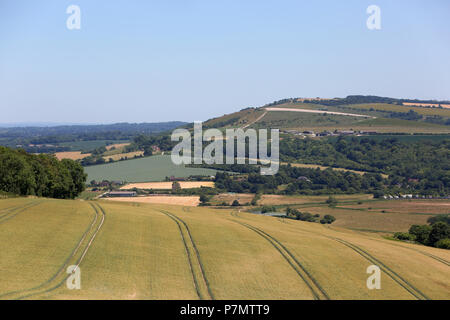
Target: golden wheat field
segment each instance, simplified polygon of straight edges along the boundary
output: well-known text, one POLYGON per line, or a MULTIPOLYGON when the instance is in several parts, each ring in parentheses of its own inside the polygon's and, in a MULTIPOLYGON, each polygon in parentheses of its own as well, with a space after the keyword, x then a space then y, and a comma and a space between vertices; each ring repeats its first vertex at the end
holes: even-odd
MULTIPOLYGON (((137 188, 138 189, 172 189, 173 182, 145 182, 141 183, 130 183, 120 188, 126 190, 137 188)), ((210 181, 179 181, 181 189, 198 188, 205 187, 209 187, 214 188, 214 182, 210 181)))
POLYGON ((55 153, 56 158, 59 160, 66 159, 76 160, 80 160, 90 156, 92 154, 90 153, 86 153, 82 154, 81 151, 71 151, 67 152, 59 152, 55 153))
POLYGON ((318 299, 450 299, 450 251, 387 240, 372 233, 356 232, 344 228, 270 217, 241 212, 237 210, 107 201, 57 200, 20 198, 0 200, 0 299, 318 299), (377 265, 381 270, 381 290, 369 290, 366 285, 368 275, 365 270, 372 265, 377 265), (80 269, 81 289, 69 290, 65 284, 69 275, 65 272, 70 265, 80 269))

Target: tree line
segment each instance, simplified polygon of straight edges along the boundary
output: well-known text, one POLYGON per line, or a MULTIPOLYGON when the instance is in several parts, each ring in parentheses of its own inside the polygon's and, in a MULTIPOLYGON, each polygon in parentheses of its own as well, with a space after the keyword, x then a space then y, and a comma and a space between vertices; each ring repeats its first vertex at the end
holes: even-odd
POLYGON ((319 140, 285 137, 280 143, 280 152, 282 161, 306 163, 364 171, 375 173, 383 173, 389 175, 385 185, 392 192, 404 192, 431 195, 450 195, 450 139, 443 140, 438 142, 426 141, 401 142, 396 139, 387 139, 379 141, 368 138, 361 139, 353 138, 323 139, 319 140))
POLYGON ((440 215, 429 218, 426 225, 412 225, 407 233, 402 232, 398 232, 394 234, 394 238, 405 241, 414 241, 420 243, 424 245, 431 246, 444 249, 450 249, 450 214, 440 215))
POLYGON ((5 147, 0 146, 0 191, 23 196, 30 195, 45 197, 64 199, 72 199, 78 196, 85 188, 85 182, 87 177, 82 166, 78 162, 68 159, 58 160, 52 155, 41 154, 37 155, 30 154, 21 149, 15 150, 5 147))

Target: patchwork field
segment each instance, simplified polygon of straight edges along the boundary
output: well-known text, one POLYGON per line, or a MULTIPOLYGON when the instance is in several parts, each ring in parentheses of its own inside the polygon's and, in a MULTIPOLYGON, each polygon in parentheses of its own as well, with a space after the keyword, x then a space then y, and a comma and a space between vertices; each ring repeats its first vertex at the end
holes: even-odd
POLYGON ((450 251, 386 240, 373 233, 356 232, 334 226, 330 228, 319 224, 280 219, 228 210, 106 201, 53 200, 39 199, 0 199, 0 271, 0 299, 322 299, 450 299, 450 251), (376 264, 381 268, 381 290, 368 290, 366 267, 376 264), (72 265, 81 270, 81 290, 70 290, 66 288, 67 267, 72 265))
POLYGON ((386 233, 387 232, 397 232, 401 231, 405 232, 414 224, 425 224, 428 218, 438 214, 446 214, 450 213, 450 201, 440 200, 429 200, 425 201, 419 200, 394 200, 384 201, 377 200, 373 201, 357 201, 361 203, 354 202, 350 204, 340 201, 336 207, 329 207, 325 204, 316 205, 313 203, 303 205, 300 210, 309 212, 313 214, 319 214, 323 215, 328 214, 335 216, 337 220, 333 225, 355 230, 386 233))
MULTIPOLYGON (((131 183, 120 188, 126 190, 135 189, 133 188, 142 189, 164 189, 171 190, 173 182, 147 182, 143 183, 131 183)), ((213 188, 215 183, 211 181, 179 181, 181 189, 208 187, 213 188)))

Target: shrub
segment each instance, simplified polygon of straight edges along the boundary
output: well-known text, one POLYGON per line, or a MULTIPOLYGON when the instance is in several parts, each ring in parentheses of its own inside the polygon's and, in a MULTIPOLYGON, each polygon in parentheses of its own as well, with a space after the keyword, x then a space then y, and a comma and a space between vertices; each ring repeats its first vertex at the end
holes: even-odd
POLYGON ((326 202, 330 207, 332 207, 336 206, 338 202, 337 201, 335 197, 331 196, 330 195, 326 202))
POLYGON ((412 225, 410 229, 409 228, 409 233, 415 236, 416 241, 425 245, 429 243, 429 238, 432 228, 431 226, 425 225, 412 225))
POLYGON ((325 215, 323 219, 320 220, 320 223, 323 224, 331 224, 337 219, 334 216, 330 215, 325 215))
POLYGON ((276 212, 276 207, 272 206, 263 206, 261 209, 261 213, 274 212, 276 212))
POLYGON ((240 204, 238 200, 234 200, 232 204, 233 207, 240 206, 240 204))
POLYGON ((435 243, 435 247, 443 249, 450 249, 450 238, 444 238, 446 239, 442 239, 435 243))
POLYGON ((444 222, 448 224, 450 224, 450 214, 443 214, 439 215, 428 218, 427 222, 432 225, 438 222, 444 222))
POLYGON ((448 238, 450 238, 450 226, 447 224, 443 222, 438 222, 434 224, 433 224, 431 228, 431 231, 429 235, 429 243, 433 245, 437 243, 439 241, 448 238))
POLYGON ((406 241, 413 241, 415 240, 415 236, 409 233, 403 232, 397 232, 394 234, 394 238, 399 240, 406 241))
POLYGON ((199 199, 202 204, 205 204, 209 202, 209 197, 207 195, 203 194, 201 194, 200 197, 200 199, 199 199))

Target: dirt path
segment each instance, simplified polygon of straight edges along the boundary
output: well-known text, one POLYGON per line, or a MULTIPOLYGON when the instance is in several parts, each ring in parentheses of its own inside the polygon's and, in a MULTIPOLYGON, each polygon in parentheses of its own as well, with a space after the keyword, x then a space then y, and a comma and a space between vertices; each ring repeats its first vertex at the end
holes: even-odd
POLYGON ((249 123, 250 124, 247 124, 240 128, 241 129, 245 129, 250 126, 261 120, 267 113, 269 111, 265 111, 264 113, 255 120, 254 121, 249 123))
POLYGON ((325 111, 318 110, 304 109, 283 108, 267 108, 265 110, 270 111, 274 111, 295 112, 313 113, 320 114, 328 114, 335 115, 350 116, 357 117, 370 118, 374 119, 377 117, 371 116, 358 114, 346 113, 337 112, 325 111))

